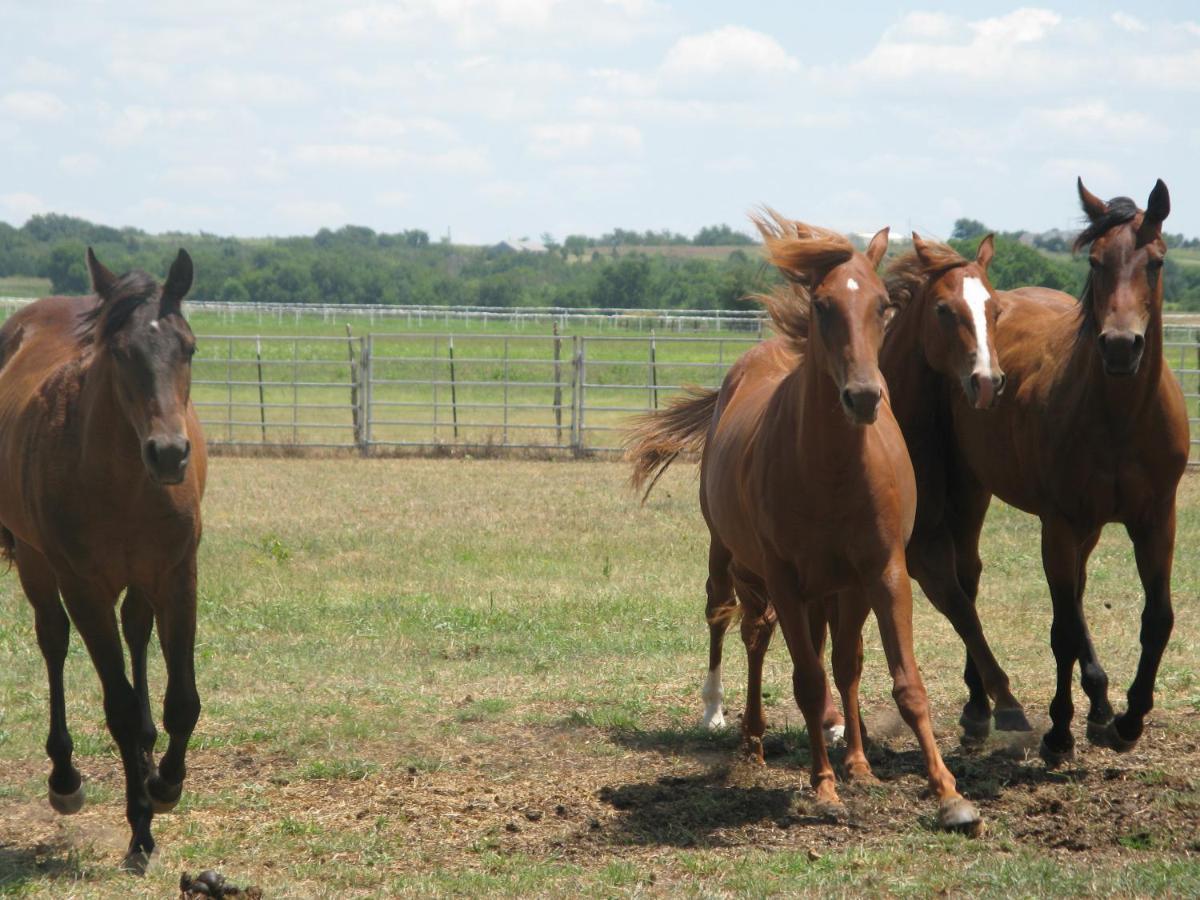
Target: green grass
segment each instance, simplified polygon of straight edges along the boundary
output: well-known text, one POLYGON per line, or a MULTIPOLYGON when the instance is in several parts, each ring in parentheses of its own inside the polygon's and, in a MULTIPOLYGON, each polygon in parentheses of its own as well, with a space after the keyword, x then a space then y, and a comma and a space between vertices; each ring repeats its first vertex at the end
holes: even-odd
MULTIPOLYGON (((866 826, 774 825, 807 797, 806 742, 790 693, 788 657, 779 638, 767 661, 770 766, 756 774, 735 769, 737 736, 696 730, 707 644, 702 612, 706 534, 696 506, 694 469, 672 469, 645 508, 624 488, 625 468, 610 463, 428 460, 264 460, 217 458, 212 461, 200 566, 199 688, 205 706, 189 759, 190 778, 178 811, 154 822, 162 859, 145 880, 115 871, 125 839, 118 760, 106 733, 94 674, 77 637, 67 662, 68 715, 90 801, 77 818, 55 819, 44 802, 45 678, 28 611, 12 572, 0 580, 0 895, 166 897, 183 871, 215 866, 238 884, 259 883, 269 896, 625 895, 652 892, 690 896, 795 894, 1184 895, 1200 891, 1200 864, 1183 847, 1200 813, 1192 747, 1200 738, 1199 558, 1189 550, 1200 537, 1200 482, 1185 480, 1175 569, 1176 631, 1163 663, 1150 731, 1133 758, 1087 749, 1081 738, 1084 703, 1077 692, 1078 771, 1045 782, 1037 759, 992 762, 958 753, 953 736, 962 695, 960 645, 947 624, 917 597, 917 648, 946 758, 989 818, 991 835, 979 841, 936 835, 909 733, 875 729, 895 754, 875 761, 892 772, 878 788, 848 798, 863 806, 866 826), (1027 824, 1051 801, 1060 805, 1066 835, 1113 823, 1083 853, 1059 850, 1027 824), (1138 799, 1111 811, 1114 784, 1138 799)), ((981 612, 994 646, 1031 714, 1043 715, 1052 689, 1048 600, 1040 569, 1036 521, 996 503, 984 532, 981 612)), ((1136 663, 1140 595, 1127 538, 1110 528, 1094 554, 1088 593, 1089 618, 1118 702, 1136 663)), ((870 723, 895 719, 877 637, 868 625, 862 700, 870 723)), ((740 710, 744 664, 735 629, 726 644, 726 705, 740 710)), ((157 711, 164 681, 156 647, 150 664, 157 711)))

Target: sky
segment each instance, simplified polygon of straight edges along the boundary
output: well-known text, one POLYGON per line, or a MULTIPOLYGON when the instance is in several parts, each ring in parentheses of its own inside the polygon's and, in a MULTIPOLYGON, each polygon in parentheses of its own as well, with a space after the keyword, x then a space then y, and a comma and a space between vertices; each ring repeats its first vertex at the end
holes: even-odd
POLYGON ((1130 195, 1142 206, 1157 177, 1167 181, 1174 205, 1166 230, 1200 235, 1200 6, 1192 2, 1079 2, 1029 6, 960 2, 746 3, 651 0, 401 0, 391 3, 278 0, 0 2, 0 220, 19 225, 34 213, 53 211, 151 231, 203 231, 244 236, 302 234, 350 223, 385 231, 418 228, 465 243, 633 228, 692 232, 715 222, 746 229, 746 212, 767 203, 789 216, 851 232, 890 227, 944 238, 964 215, 1001 230, 1067 228, 1077 225, 1076 175, 1099 196, 1130 195))

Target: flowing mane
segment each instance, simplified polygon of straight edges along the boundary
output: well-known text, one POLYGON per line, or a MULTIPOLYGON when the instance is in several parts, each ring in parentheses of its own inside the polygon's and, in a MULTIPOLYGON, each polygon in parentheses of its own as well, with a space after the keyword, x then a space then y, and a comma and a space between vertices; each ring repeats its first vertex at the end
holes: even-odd
POLYGON ((920 290, 931 278, 949 270, 967 265, 969 261, 947 244, 929 240, 925 245, 924 258, 913 249, 901 255, 888 266, 884 279, 890 300, 903 312, 920 290))
POLYGON ((155 279, 142 270, 134 270, 120 277, 114 285, 111 297, 102 301, 84 314, 78 335, 81 344, 107 343, 120 331, 139 307, 159 296, 159 286, 155 279))
POLYGON ((788 341, 796 352, 803 354, 807 346, 811 313, 810 287, 821 280, 829 270, 848 261, 856 250, 846 237, 834 231, 787 219, 774 210, 769 208, 750 217, 764 239, 767 260, 777 267, 788 283, 768 293, 754 294, 750 298, 765 306, 776 331, 788 341))

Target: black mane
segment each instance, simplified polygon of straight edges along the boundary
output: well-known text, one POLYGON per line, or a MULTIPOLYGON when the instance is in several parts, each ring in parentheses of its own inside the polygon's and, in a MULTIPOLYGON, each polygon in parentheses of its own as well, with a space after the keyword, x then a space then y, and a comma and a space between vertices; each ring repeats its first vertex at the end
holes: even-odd
POLYGON ((1108 201, 1105 212, 1095 219, 1090 221, 1089 225, 1079 234, 1073 245, 1073 250, 1077 252, 1117 226, 1131 221, 1140 211, 1135 202, 1127 197, 1117 197, 1108 201))
POLYGON ((80 338, 83 343, 107 343, 126 325, 136 310, 146 303, 159 297, 159 285, 155 279, 142 270, 133 270, 120 277, 114 285, 110 297, 102 298, 101 302, 83 316, 80 338))

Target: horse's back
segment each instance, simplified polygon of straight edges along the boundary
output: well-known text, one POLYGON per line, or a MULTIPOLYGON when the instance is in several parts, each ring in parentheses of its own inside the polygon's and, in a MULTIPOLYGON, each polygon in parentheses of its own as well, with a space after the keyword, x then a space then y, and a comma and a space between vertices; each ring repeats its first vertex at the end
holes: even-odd
POLYGON ((35 301, 14 313, 0 328, 0 394, 17 387, 16 382, 26 386, 29 379, 46 375, 80 352, 80 332, 84 325, 84 316, 98 304, 96 297, 74 297, 52 296, 35 301))

